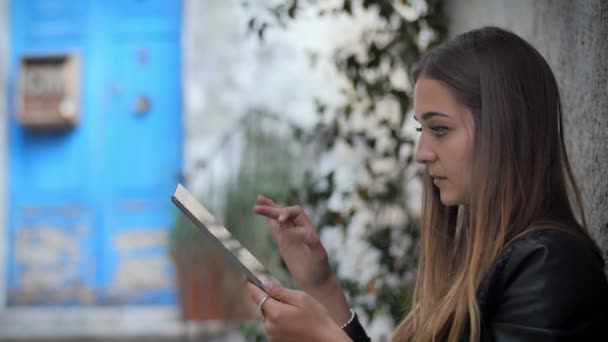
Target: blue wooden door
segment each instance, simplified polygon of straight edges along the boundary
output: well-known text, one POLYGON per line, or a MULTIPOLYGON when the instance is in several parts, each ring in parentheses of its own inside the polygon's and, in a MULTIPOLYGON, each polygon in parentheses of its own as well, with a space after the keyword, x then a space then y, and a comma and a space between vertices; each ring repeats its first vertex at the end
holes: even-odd
POLYGON ((9 144, 9 304, 109 304, 174 303, 172 271, 166 249, 167 235, 174 216, 169 199, 180 174, 182 149, 180 40, 181 18, 181 2, 176 0, 92 0, 86 1, 56 0, 25 0, 10 2, 11 28, 11 65, 9 85, 10 99, 16 98, 19 63, 24 56, 77 54, 81 61, 80 122, 74 129, 56 132, 34 131, 24 128, 16 119, 17 106, 14 100, 10 103, 9 144))

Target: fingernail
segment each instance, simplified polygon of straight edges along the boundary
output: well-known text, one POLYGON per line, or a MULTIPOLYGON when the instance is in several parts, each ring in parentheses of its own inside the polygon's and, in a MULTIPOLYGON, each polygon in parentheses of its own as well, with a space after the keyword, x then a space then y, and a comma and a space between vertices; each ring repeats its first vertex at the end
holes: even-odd
POLYGON ((264 282, 262 284, 263 289, 267 292, 271 291, 274 287, 276 285, 272 282, 268 281, 264 282))

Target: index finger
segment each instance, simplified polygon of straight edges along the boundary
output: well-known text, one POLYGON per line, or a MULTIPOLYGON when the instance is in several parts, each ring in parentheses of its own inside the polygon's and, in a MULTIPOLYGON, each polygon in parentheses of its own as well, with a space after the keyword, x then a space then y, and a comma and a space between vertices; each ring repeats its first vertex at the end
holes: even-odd
POLYGON ((264 312, 264 316, 268 319, 276 318, 280 313, 286 306, 293 306, 282 302, 274 298, 264 291, 252 283, 247 281, 246 287, 252 300, 259 309, 260 304, 264 298, 268 296, 268 299, 264 303, 261 308, 264 312))
POLYGON ((268 206, 269 205, 258 205, 254 206, 253 211, 257 214, 265 216, 269 218, 277 220, 279 217, 281 213, 281 208, 268 206))
POLYGON ((264 297, 269 296, 267 293, 254 284, 247 280, 245 285, 248 292, 252 300, 257 306, 261 302, 264 297))
POLYGON ((256 197, 256 201, 258 204, 265 205, 273 207, 279 207, 275 202, 268 198, 262 195, 259 195, 256 197))

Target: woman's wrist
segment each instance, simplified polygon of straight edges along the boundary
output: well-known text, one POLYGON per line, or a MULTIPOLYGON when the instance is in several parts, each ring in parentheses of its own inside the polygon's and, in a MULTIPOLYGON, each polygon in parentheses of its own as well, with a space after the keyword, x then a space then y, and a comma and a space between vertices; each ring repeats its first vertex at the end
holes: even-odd
POLYGON ((344 292, 335 274, 332 274, 330 278, 322 285, 314 288, 304 288, 305 291, 319 302, 324 305, 332 318, 339 327, 349 320, 351 316, 351 312, 345 297, 344 292))
POLYGON ((342 342, 340 341, 348 342, 352 342, 352 340, 348 334, 342 329, 341 330, 339 326, 335 325, 334 324, 334 329, 331 329, 331 331, 327 331, 327 336, 324 336, 318 340, 325 341, 333 341, 342 342))

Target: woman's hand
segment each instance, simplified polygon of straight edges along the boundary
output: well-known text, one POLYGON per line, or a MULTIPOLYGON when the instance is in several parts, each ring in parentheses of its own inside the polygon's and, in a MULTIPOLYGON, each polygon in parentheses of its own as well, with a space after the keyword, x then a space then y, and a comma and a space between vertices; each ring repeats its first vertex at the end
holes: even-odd
POLYGON ((265 217, 273 239, 278 245, 280 253, 292 276, 305 291, 325 306, 336 323, 341 324, 347 321, 350 316, 349 308, 342 288, 329 266, 327 253, 320 240, 316 229, 302 209, 297 206, 282 208, 277 205, 271 200, 262 196, 258 196, 254 212, 265 217))
POLYGON ((247 281, 246 286, 251 298, 257 307, 266 296, 271 297, 262 304, 265 331, 269 341, 352 341, 331 318, 327 310, 313 298, 305 292, 284 288, 276 284, 265 285, 263 290, 247 281))
POLYGON ((278 245, 281 255, 291 274, 302 288, 307 289, 319 288, 329 281, 332 275, 328 261, 327 252, 321 243, 315 227, 301 208, 296 206, 281 208, 271 200, 262 196, 258 196, 254 212, 265 217, 273 239, 278 245))

